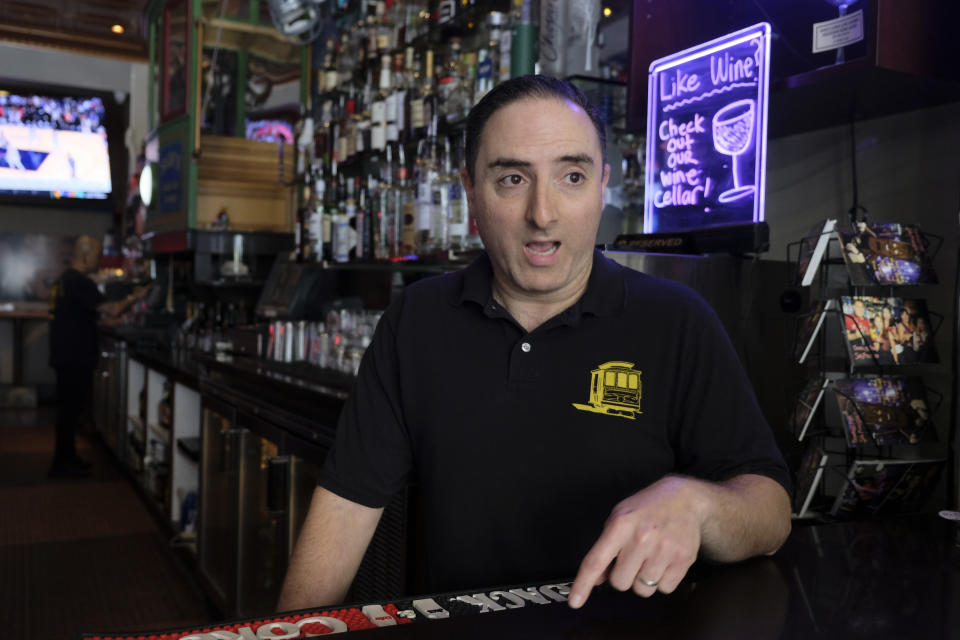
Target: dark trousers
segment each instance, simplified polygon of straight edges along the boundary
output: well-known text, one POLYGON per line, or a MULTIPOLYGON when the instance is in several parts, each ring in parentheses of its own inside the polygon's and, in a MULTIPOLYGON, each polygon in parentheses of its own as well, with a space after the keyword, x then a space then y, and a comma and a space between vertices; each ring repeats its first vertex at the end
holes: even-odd
POLYGON ((57 407, 54 464, 73 462, 77 457, 75 442, 75 434, 80 423, 89 413, 92 402, 92 388, 93 370, 85 368, 56 368, 57 381, 56 394, 57 407))

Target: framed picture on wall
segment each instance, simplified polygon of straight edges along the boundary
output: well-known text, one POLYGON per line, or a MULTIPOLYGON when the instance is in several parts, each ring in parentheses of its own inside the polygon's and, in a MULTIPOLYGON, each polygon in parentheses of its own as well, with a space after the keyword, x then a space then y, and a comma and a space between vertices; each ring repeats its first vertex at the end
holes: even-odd
POLYGON ((167 120, 185 113, 187 104, 189 69, 189 34, 190 0, 169 0, 164 8, 161 89, 162 93, 161 106, 161 120, 167 120))

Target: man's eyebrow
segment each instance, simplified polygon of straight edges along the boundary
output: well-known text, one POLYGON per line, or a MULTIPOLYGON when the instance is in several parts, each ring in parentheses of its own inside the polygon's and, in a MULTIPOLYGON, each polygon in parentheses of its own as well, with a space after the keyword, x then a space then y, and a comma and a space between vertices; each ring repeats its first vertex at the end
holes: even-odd
POLYGON ((594 161, 592 157, 584 153, 579 153, 581 154, 565 155, 560 157, 556 162, 561 163, 584 164, 589 165, 593 165, 594 161))
MULTIPOLYGON (((554 162, 558 164, 568 164, 566 163, 578 164, 593 165, 594 161, 592 157, 585 153, 569 154, 558 157, 554 162)), ((531 162, 523 160, 511 158, 498 158, 488 163, 488 168, 505 167, 503 168, 526 167, 532 166, 531 162)))
POLYGON ((488 163, 488 168, 505 167, 505 168, 522 167, 527 167, 531 166, 531 162, 522 160, 509 158, 498 158, 488 163))

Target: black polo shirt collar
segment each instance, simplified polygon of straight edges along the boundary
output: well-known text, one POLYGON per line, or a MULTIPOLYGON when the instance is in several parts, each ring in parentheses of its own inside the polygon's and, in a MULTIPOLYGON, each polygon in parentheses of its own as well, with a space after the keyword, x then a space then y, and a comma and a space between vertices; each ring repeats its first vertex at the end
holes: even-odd
MULTIPOLYGON (((624 308, 626 294, 623 267, 604 256, 600 249, 595 249, 591 272, 586 291, 571 307, 546 323, 546 325, 565 324, 574 327, 578 325, 582 316, 588 314, 599 317, 613 316, 624 308)), ((510 317, 494 299, 492 293, 493 271, 489 255, 484 253, 463 271, 462 290, 453 292, 450 303, 458 305, 470 302, 481 306, 488 317, 510 317)))

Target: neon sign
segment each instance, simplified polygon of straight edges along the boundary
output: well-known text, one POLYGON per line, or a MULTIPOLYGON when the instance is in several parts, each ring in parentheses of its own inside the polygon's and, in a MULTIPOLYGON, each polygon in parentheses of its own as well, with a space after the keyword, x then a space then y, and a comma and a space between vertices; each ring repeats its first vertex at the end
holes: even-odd
POLYGON ((770 35, 770 25, 761 23, 653 62, 649 72, 644 233, 669 232, 762 221, 764 217, 764 194, 770 35))

